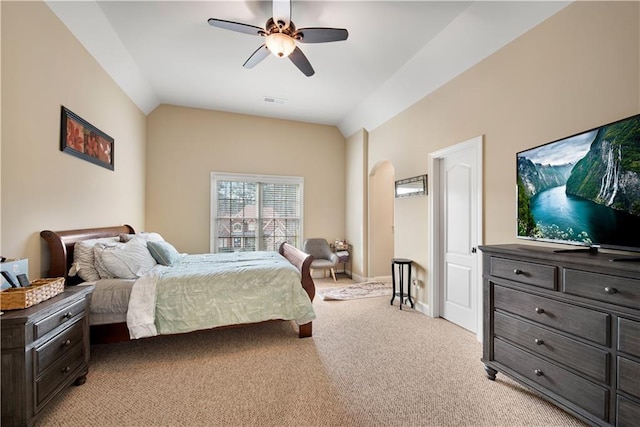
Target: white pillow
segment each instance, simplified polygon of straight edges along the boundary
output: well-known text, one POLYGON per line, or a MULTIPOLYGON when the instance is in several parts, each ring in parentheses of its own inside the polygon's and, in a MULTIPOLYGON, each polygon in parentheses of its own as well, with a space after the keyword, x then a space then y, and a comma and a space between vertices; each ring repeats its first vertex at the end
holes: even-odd
POLYGON ((157 263, 146 247, 146 243, 145 239, 135 238, 128 242, 117 246, 107 246, 103 250, 98 252, 100 257, 99 262, 109 275, 114 278, 135 279, 141 276, 153 268, 157 263))
POLYGON ((134 238, 141 238, 148 242, 155 242, 164 241, 164 239, 159 233, 153 232, 140 232, 136 234, 120 234, 119 237, 121 242, 127 242, 134 238))
POLYGON ((94 245, 93 249, 94 253, 94 266, 99 275, 101 279, 111 279, 115 278, 108 270, 104 265, 102 258, 102 253, 110 248, 122 246, 126 243, 114 242, 116 243, 105 243, 99 242, 94 245))
POLYGON ((95 281, 100 279, 100 276, 94 265, 95 260, 93 246, 98 243, 114 244, 119 241, 119 237, 110 237, 106 238, 91 239, 79 241, 74 245, 74 262, 69 272, 69 276, 75 276, 76 274, 85 281, 95 281))

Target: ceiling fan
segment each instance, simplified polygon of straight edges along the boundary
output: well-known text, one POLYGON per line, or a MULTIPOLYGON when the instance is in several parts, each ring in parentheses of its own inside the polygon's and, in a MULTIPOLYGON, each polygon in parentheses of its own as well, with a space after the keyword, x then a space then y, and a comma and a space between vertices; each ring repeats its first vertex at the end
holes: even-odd
POLYGON ((243 65, 246 68, 252 68, 264 59, 271 53, 278 57, 287 57, 307 76, 312 76, 315 72, 309 61, 296 43, 320 43, 347 40, 348 36, 348 30, 336 28, 313 27, 297 29, 291 19, 291 0, 272 0, 273 16, 267 20, 264 28, 242 23, 213 18, 208 19, 208 23, 212 26, 242 33, 260 36, 265 38, 265 43, 252 54, 243 65))

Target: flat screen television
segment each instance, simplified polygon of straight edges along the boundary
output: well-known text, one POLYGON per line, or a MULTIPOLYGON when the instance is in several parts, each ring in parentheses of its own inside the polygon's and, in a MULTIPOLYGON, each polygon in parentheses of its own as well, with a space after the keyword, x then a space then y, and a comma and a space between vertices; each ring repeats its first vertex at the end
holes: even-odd
POLYGON ((517 153, 517 238, 585 246, 592 250, 603 248, 640 252, 640 115, 636 115, 577 134, 517 153))

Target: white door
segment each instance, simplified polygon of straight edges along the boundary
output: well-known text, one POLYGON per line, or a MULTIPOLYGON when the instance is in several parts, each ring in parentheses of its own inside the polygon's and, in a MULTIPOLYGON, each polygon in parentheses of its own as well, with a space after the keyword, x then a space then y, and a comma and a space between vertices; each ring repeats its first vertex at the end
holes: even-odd
POLYGON ((479 275, 479 255, 477 249, 481 239, 481 166, 482 153, 481 148, 482 139, 480 137, 442 151, 435 158, 434 195, 433 229, 434 251, 438 252, 434 258, 436 273, 433 284, 439 289, 433 293, 438 306, 433 313, 479 335, 481 326, 481 281, 479 275))

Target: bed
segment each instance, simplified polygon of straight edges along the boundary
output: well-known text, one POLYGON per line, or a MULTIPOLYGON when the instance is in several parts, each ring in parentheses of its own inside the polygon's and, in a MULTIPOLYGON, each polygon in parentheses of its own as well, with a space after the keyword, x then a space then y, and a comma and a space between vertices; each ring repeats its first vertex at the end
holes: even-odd
POLYGON ((315 286, 310 273, 310 265, 313 257, 286 243, 280 244, 279 253, 179 254, 174 250, 165 257, 173 257, 168 264, 156 248, 172 247, 156 233, 136 233, 130 225, 58 231, 43 230, 40 234, 47 244, 49 259, 48 277, 64 277, 67 286, 95 285, 92 299, 90 317, 92 343, 116 342, 136 338, 242 325, 275 320, 289 320, 296 324, 300 338, 312 336, 312 321, 315 316, 312 305, 315 294, 315 286), (111 248, 117 246, 119 251, 142 243, 147 245, 157 264, 137 276, 126 272, 104 276, 105 266, 113 273, 111 248), (92 263, 102 276, 87 276, 83 263, 92 263), (83 257, 87 246, 96 257, 88 261, 83 257), (85 271, 84 279, 74 274, 76 270, 85 271), (105 251, 102 258, 97 255, 99 250, 105 251), (263 314, 261 305, 267 310, 263 314))

